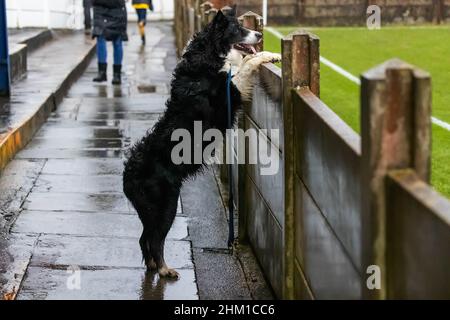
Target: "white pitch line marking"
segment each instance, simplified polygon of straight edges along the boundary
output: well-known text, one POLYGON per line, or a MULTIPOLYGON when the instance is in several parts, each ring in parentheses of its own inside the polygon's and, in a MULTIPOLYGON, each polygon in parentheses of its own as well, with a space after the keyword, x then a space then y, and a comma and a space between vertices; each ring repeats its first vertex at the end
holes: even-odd
POLYGON ((265 28, 263 29, 268 31, 277 37, 281 39, 285 36, 282 33, 271 27, 265 26, 267 27, 263 27, 265 28))
POLYGON ((347 71, 341 67, 335 64, 322 56, 320 56, 320 62, 321 62, 336 72, 340 74, 349 80, 357 84, 357 85, 361 85, 361 80, 357 77, 347 71))
MULTIPOLYGON (((360 79, 334 63, 322 56, 320 56, 320 60, 322 63, 351 81, 358 85, 362 85, 360 79)), ((431 117, 433 123, 449 131, 450 131, 450 124, 435 117, 431 117)), ((265 27, 265 29, 280 39, 284 37, 284 35, 275 29, 271 27, 265 27)))
POLYGON ((432 117, 432 122, 437 125, 449 131, 450 131, 450 124, 435 117, 432 117))

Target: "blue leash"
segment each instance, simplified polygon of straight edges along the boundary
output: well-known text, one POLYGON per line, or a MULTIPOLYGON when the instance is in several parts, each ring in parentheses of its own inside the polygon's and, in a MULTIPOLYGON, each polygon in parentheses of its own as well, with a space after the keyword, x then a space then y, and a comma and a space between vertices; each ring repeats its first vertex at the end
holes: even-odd
MULTIPOLYGON (((229 213, 229 225, 228 246, 230 248, 232 248, 235 239, 234 232, 234 201, 233 182, 232 165, 230 162, 228 165, 229 195, 229 199, 228 203, 229 213)), ((228 129, 232 129, 232 117, 231 94, 231 86, 232 74, 231 68, 227 75, 227 91, 226 89, 227 97, 228 121, 228 129)), ((230 152, 231 154, 229 158, 231 161, 233 152, 231 148, 231 141, 229 141, 230 147, 230 152)))

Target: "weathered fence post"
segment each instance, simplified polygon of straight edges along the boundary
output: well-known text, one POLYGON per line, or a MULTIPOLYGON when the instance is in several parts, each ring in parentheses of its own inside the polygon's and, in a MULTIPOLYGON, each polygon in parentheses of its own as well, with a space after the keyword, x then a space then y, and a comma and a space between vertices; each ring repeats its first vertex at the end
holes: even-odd
POLYGON ((190 0, 186 0, 185 9, 185 14, 184 33, 184 37, 183 50, 191 38, 193 34, 194 22, 194 11, 192 7, 190 5, 190 0))
POLYGON ((180 31, 181 35, 181 47, 179 51, 181 57, 181 53, 182 53, 187 41, 188 25, 188 11, 187 0, 181 0, 182 2, 181 7, 182 11, 181 16, 182 21, 181 25, 182 27, 180 31))
POLYGON ((201 6, 201 0, 195 0, 195 6, 194 4, 195 14, 195 33, 201 31, 202 27, 202 23, 201 6))
POLYGON ((363 259, 363 297, 367 299, 385 299, 387 295, 386 268, 386 195, 385 178, 389 170, 410 168, 414 169, 420 178, 428 183, 430 175, 431 127, 431 81, 429 75, 397 59, 392 59, 362 75, 361 102, 362 168, 362 247, 361 252, 363 259), (366 274, 366 268, 372 265, 379 266, 381 273, 381 290, 369 290, 365 284, 370 274, 366 274))
POLYGON ((175 11, 174 13, 175 17, 174 26, 176 37, 176 44, 177 56, 179 57, 181 52, 180 48, 182 39, 181 35, 182 23, 182 3, 177 1, 176 0, 174 9, 175 11))
POLYGON ((195 18, 195 9, 191 7, 189 7, 188 10, 188 41, 192 38, 196 31, 195 18))
POLYGON ((202 29, 204 27, 205 27, 208 22, 208 16, 207 12, 211 9, 213 8, 213 6, 211 2, 207 1, 200 5, 201 24, 202 29))
POLYGON ((207 20, 206 19, 207 23, 207 24, 213 21, 214 19, 214 18, 218 12, 218 9, 213 8, 211 9, 206 12, 207 20))
POLYGON ((320 57, 319 38, 305 31, 297 31, 282 39, 282 77, 283 99, 284 145, 283 155, 284 161, 284 179, 285 183, 284 188, 285 213, 284 250, 284 279, 283 290, 285 299, 294 299, 295 295, 294 288, 294 261, 295 239, 295 201, 294 178, 294 168, 295 164, 293 143, 294 139, 294 112, 292 104, 292 92, 294 88, 307 86, 314 94, 319 95, 320 89, 320 57))
POLYGON ((231 12, 232 8, 229 6, 223 6, 225 7, 221 8, 221 11, 225 14, 229 14, 227 13, 231 12))

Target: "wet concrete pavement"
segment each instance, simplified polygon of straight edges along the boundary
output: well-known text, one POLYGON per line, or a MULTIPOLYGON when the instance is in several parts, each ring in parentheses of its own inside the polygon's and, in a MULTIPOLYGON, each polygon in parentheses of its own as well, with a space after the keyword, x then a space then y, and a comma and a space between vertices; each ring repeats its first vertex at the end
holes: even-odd
MULTIPOLYGON (((92 84, 96 71, 96 61, 92 62, 83 76, 71 89, 61 104, 24 150, 20 151, 0 176, 0 210, 7 219, 4 235, 0 239, 0 298, 37 299, 236 299, 271 298, 271 294, 249 250, 244 248, 240 256, 229 254, 226 247, 227 232, 226 215, 215 176, 212 170, 187 183, 183 189, 175 222, 168 236, 165 253, 168 264, 180 273, 180 280, 162 280, 156 273, 147 273, 143 265, 138 242, 142 225, 122 192, 122 171, 125 150, 153 126, 164 108, 172 72, 176 62, 172 24, 163 22, 148 24, 147 46, 142 48, 134 26, 130 26, 130 42, 125 46, 124 84, 117 88, 109 84, 92 84)), ((109 79, 113 78, 109 66, 109 79)))
POLYGON ((96 61, 93 61, 83 76, 71 89, 62 103, 31 141, 4 170, 0 179, 0 207, 8 218, 6 239, 1 240, 1 279, 2 295, 17 292, 17 299, 198 299, 197 288, 186 219, 181 210, 181 204, 173 227, 168 236, 166 261, 180 272, 181 277, 179 281, 164 280, 154 273, 145 273, 138 242, 142 225, 122 193, 122 177, 124 150, 153 126, 164 108, 171 72, 176 62, 170 24, 162 24, 148 27, 153 29, 146 48, 141 48, 138 37, 134 35, 126 46, 124 84, 120 87, 114 87, 110 83, 100 84, 91 83, 96 71, 96 61), (78 287, 76 281, 78 274, 80 282, 78 287), (141 93, 142 89, 153 93, 141 93), (69 285, 73 279, 75 286, 69 285))

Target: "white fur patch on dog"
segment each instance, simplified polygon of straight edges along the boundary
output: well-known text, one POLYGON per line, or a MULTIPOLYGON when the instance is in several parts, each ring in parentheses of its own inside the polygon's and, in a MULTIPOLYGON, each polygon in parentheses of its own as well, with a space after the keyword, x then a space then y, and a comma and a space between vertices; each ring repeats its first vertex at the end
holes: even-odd
POLYGON ((242 55, 238 50, 232 49, 231 49, 225 60, 225 61, 224 65, 220 71, 222 72, 226 72, 228 73, 231 68, 232 74, 233 75, 235 75, 238 71, 242 63, 243 59, 244 59, 242 55))

